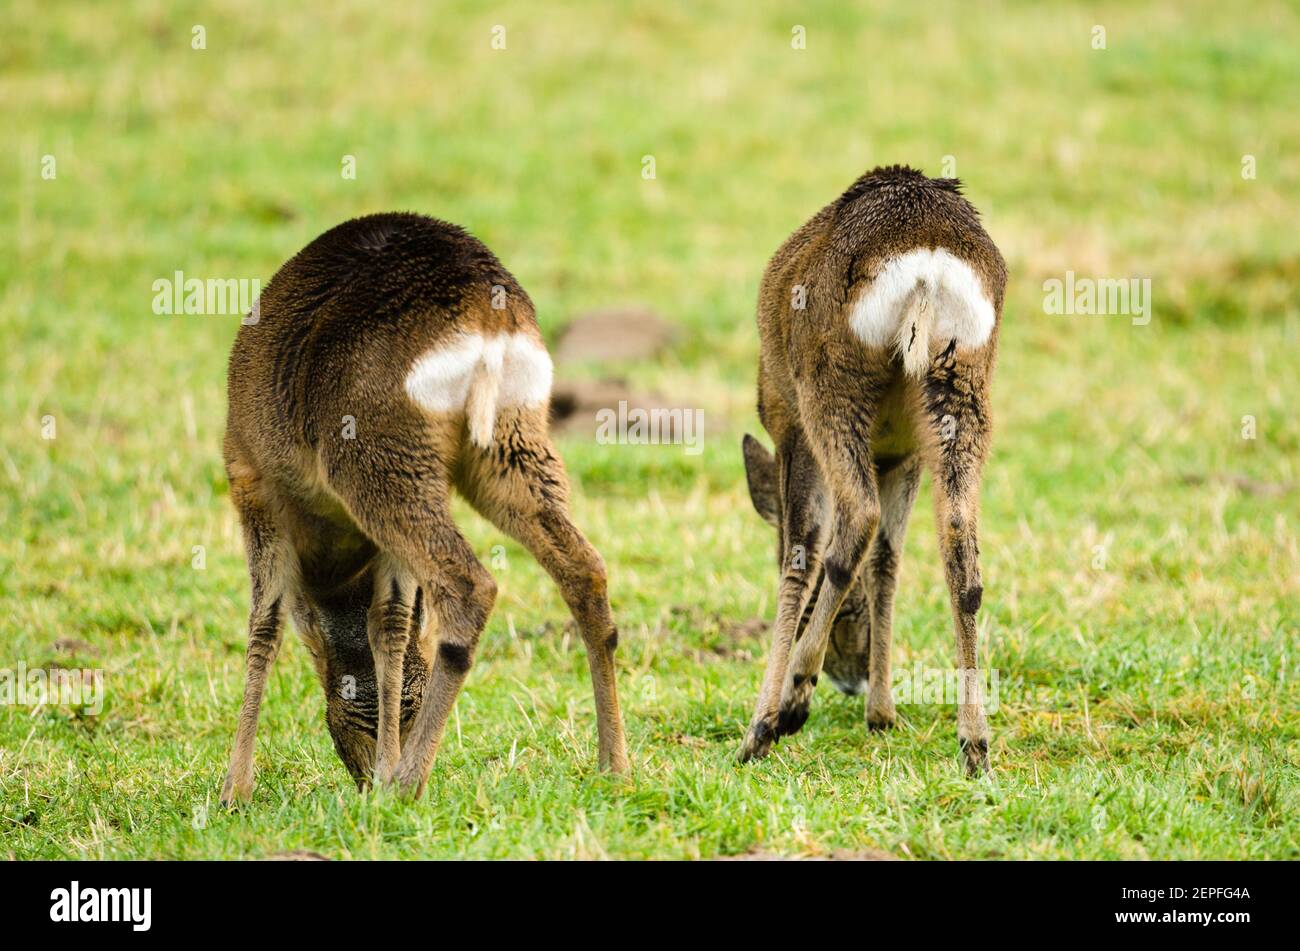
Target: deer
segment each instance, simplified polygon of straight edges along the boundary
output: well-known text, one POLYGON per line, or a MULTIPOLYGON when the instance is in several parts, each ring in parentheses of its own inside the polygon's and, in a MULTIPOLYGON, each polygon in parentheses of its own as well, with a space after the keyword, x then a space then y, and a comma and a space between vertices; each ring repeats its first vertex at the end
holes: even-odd
POLYGON ((937 532, 955 630, 958 750, 967 775, 989 774, 989 733, 979 678, 977 613, 983 600, 977 533, 980 486, 991 435, 990 395, 1006 281, 1006 265, 956 178, 933 179, 910 167, 896 165, 871 169, 791 235, 770 260, 761 282, 757 311, 759 343, 757 415, 775 445, 772 453, 748 433, 741 442, 749 492, 756 511, 777 528, 779 576, 775 619, 759 696, 737 757, 742 763, 765 757, 781 737, 798 733, 809 717, 812 694, 824 668, 839 691, 865 697, 865 720, 871 730, 887 729, 897 722, 891 670, 892 615, 900 555, 923 469, 932 475, 937 532))
POLYGON ((529 551, 555 582, 584 640, 594 693, 600 769, 626 774, 630 766, 614 677, 618 634, 607 595, 607 571, 601 557, 570 519, 567 473, 547 434, 553 368, 529 296, 486 245, 457 225, 409 212, 358 217, 328 230, 281 266, 236 334, 229 363, 224 462, 247 556, 251 592, 243 699, 221 801, 231 807, 252 798, 254 738, 269 671, 281 647, 285 617, 291 616, 324 690, 326 723, 336 752, 360 790, 382 786, 408 799, 422 796, 451 709, 465 682, 498 588, 451 517, 452 492, 529 551))

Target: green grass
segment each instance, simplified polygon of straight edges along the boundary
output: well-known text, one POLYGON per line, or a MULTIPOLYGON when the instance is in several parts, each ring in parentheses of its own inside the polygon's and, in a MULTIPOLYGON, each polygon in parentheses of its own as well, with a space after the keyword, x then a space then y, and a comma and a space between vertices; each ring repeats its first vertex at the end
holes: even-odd
MULTIPOLYGON (((1300 18, 1292 4, 1100 4, 1047 10, 1032 4, 758 5, 455 3, 409 10, 286 4, 46 4, 15 0, 0 15, 0 119, 6 127, 0 237, 0 514, 0 667, 100 666, 107 697, 98 717, 59 707, 0 706, 0 854, 16 857, 243 857, 306 848, 334 857, 709 857, 752 850, 793 854, 877 848, 911 858, 1300 858, 1300 691, 1297 687, 1300 275, 1298 246, 1300 18), (598 775, 586 664, 555 589, 523 551, 467 512, 461 522, 482 557, 503 543, 499 602, 420 804, 357 795, 331 748, 308 655, 291 636, 271 679, 259 738, 255 802, 234 815, 216 807, 241 688, 247 582, 220 457, 225 361, 236 318, 154 316, 151 281, 172 274, 266 278, 326 227, 359 213, 414 209, 462 223, 488 242, 532 294, 548 337, 580 310, 624 302, 651 305, 682 328, 679 345, 664 360, 614 370, 706 413, 705 453, 564 439, 577 519, 606 558, 622 637, 619 678, 635 769, 629 784, 598 775), (784 237, 873 163, 909 162, 937 175, 950 155, 1010 264, 982 529, 987 664, 1003 677, 988 783, 960 776, 952 708, 907 705, 895 732, 868 734, 859 701, 819 689, 809 725, 764 762, 741 769, 731 761, 757 689, 765 643, 735 626, 773 613, 772 539, 745 496, 739 435, 754 430, 755 300, 763 264, 784 237), (1042 281, 1071 269, 1081 276, 1152 278, 1153 321, 1044 315, 1042 281), (1279 495, 1251 494, 1222 476, 1293 486, 1279 495), (507 25, 507 50, 490 49, 492 25, 507 25), (792 25, 807 27, 807 50, 790 49, 792 25), (77 657, 53 646, 67 637, 88 643, 77 657), (357 180, 340 177, 342 156, 357 156, 357 180), (206 50, 190 49, 192 25, 206 26, 206 50), (1107 49, 1092 49, 1092 25, 1107 27, 1107 49), (641 179, 642 156, 656 156, 657 179, 641 179), (41 178, 43 155, 56 157, 57 178, 41 178), (1242 179, 1244 154, 1256 156, 1257 178, 1242 179)), ((896 622, 895 666, 951 666, 951 629, 925 488, 905 551, 896 622)))

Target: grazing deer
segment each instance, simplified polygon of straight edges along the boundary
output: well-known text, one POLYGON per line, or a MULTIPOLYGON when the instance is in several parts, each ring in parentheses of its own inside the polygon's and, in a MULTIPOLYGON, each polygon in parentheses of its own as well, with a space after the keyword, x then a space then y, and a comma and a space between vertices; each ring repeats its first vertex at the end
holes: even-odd
POLYGON ((291 613, 326 692, 326 721, 338 754, 361 788, 373 780, 417 798, 422 792, 447 720, 495 600, 496 586, 452 520, 449 504, 453 487, 485 517, 527 547, 557 583, 584 637, 595 694, 600 767, 623 773, 629 766, 615 684, 616 629, 606 595, 606 572, 601 558, 568 518, 568 480, 546 432, 552 369, 528 295, 486 246, 457 226, 414 214, 380 214, 349 221, 321 235, 282 267, 262 294, 257 316, 239 329, 230 360, 225 463, 245 542, 252 590, 245 688, 223 801, 248 800, 253 786, 253 740, 268 670, 279 649, 284 616, 291 613))
POLYGON ((754 506, 777 527, 781 576, 771 650, 753 719, 740 750, 741 761, 764 756, 776 740, 803 727, 823 664, 841 691, 865 693, 868 727, 887 728, 895 721, 890 666, 892 608, 900 551, 923 465, 933 474, 939 540, 954 619, 961 686, 958 707, 958 744, 969 774, 987 772, 989 735, 978 678, 976 613, 982 600, 976 533, 981 472, 990 444, 989 394, 1006 278, 1005 263, 954 179, 931 179, 907 167, 873 169, 792 235, 778 250, 763 276, 758 307, 761 348, 758 378, 758 414, 775 443, 775 458, 748 435, 743 449, 754 506))

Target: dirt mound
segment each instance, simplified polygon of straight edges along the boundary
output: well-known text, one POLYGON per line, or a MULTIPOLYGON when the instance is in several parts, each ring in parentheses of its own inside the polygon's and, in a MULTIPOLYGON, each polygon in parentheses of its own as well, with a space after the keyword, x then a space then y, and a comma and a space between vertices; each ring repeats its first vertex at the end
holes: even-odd
POLYGON ((676 328, 654 312, 643 308, 612 308, 583 314, 571 321, 561 333, 555 352, 557 362, 611 361, 651 359, 671 343, 676 335, 676 328))
POLYGON ((632 390, 624 379, 608 378, 595 381, 572 381, 558 382, 554 385, 551 398, 551 426, 554 431, 595 435, 599 422, 597 415, 601 410, 608 410, 617 415, 622 402, 630 409, 652 410, 679 407, 687 404, 679 401, 675 404, 656 393, 632 390))

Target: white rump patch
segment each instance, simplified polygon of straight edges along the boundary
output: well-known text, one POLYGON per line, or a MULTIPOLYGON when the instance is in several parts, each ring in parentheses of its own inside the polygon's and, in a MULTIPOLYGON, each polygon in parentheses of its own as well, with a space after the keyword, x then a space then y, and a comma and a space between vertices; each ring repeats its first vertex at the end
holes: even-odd
POLYGON ((473 372, 480 360, 483 350, 484 341, 481 335, 459 334, 443 347, 428 352, 418 359, 407 376, 405 386, 408 395, 419 405, 434 412, 458 412, 464 409, 473 372))
POLYGON ((853 306, 848 320, 853 331, 866 345, 880 347, 896 346, 909 373, 919 373, 929 361, 928 343, 955 340, 960 347, 978 348, 988 340, 995 322, 994 306, 981 281, 969 264, 943 249, 917 249, 884 261, 878 274, 853 306))
POLYGON ((544 347, 536 339, 524 334, 484 336, 476 333, 459 333, 444 344, 424 354, 413 365, 405 381, 405 390, 416 404, 432 412, 454 414, 464 412, 469 416, 472 441, 481 446, 490 446, 497 409, 508 406, 532 407, 544 404, 550 396, 553 373, 552 361, 544 347))
POLYGON ((537 406, 546 402, 551 393, 553 377, 553 364, 544 346, 532 338, 517 333, 506 338, 499 404, 507 406, 537 406))

